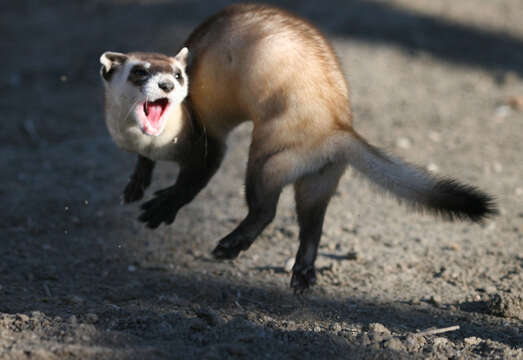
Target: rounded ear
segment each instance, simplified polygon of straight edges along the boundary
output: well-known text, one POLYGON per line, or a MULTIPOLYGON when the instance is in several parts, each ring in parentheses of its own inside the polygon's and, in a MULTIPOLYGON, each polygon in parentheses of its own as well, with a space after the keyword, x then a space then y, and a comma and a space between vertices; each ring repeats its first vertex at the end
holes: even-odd
POLYGON ((114 52, 107 51, 102 54, 100 58, 100 62, 102 65, 100 72, 103 78, 107 81, 109 81, 112 75, 117 68, 123 64, 124 64, 127 59, 127 55, 122 53, 114 52))
POLYGON ((179 51, 179 53, 173 58, 184 67, 186 67, 188 63, 189 59, 189 50, 186 46, 179 51))

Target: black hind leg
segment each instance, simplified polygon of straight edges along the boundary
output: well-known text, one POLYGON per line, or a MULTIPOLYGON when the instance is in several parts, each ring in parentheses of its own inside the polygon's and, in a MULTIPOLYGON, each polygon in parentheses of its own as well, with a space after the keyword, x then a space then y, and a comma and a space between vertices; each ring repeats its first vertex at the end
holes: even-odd
POLYGON ((212 253, 215 258, 220 259, 233 259, 237 257, 241 251, 248 249, 258 236, 270 222, 274 219, 278 200, 284 184, 280 182, 271 184, 264 180, 264 170, 267 159, 265 158, 257 161, 250 161, 247 172, 246 183, 246 197, 248 208, 248 214, 238 226, 229 234, 220 241, 212 253))
POLYGON ((323 224, 326 211, 331 198, 337 187, 339 180, 345 169, 345 166, 333 165, 329 165, 317 173, 306 176, 298 180, 295 184, 295 192, 296 206, 300 231, 300 245, 296 258, 291 281, 291 286, 296 293, 301 293, 316 283, 316 277, 314 264, 317 256, 317 251, 321 237, 323 224))

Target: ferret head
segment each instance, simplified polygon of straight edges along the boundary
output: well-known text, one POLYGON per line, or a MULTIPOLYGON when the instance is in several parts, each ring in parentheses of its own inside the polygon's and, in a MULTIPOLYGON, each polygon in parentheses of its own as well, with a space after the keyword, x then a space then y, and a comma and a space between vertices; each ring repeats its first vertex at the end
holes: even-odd
POLYGON ((189 51, 184 47, 174 58, 162 54, 150 53, 128 53, 106 52, 100 57, 101 67, 100 73, 105 85, 106 99, 106 107, 109 130, 114 137, 124 136, 121 132, 132 130, 137 127, 144 135, 157 136, 163 133, 170 111, 184 100, 188 93, 188 80, 185 70, 189 51))

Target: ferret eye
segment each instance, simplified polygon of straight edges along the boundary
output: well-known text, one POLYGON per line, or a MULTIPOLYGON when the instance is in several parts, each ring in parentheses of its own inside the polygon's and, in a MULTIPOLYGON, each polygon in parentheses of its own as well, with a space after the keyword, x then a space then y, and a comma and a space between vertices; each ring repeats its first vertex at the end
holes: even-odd
POLYGON ((131 70, 132 75, 142 77, 147 76, 149 74, 148 71, 141 67, 136 67, 131 70))
POLYGON ((175 78, 177 80, 181 79, 182 75, 180 71, 178 71, 177 73, 176 71, 175 78))

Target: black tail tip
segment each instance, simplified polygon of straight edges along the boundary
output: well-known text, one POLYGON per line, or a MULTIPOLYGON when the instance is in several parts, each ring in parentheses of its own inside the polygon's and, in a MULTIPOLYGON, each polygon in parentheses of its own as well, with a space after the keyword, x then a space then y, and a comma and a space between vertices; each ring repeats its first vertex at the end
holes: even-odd
POLYGON ((429 203, 430 207, 444 218, 452 221, 457 220, 466 220, 480 223, 488 218, 499 214, 495 201, 493 197, 472 186, 460 183, 452 179, 444 179, 437 182, 434 188, 434 195, 429 203))

